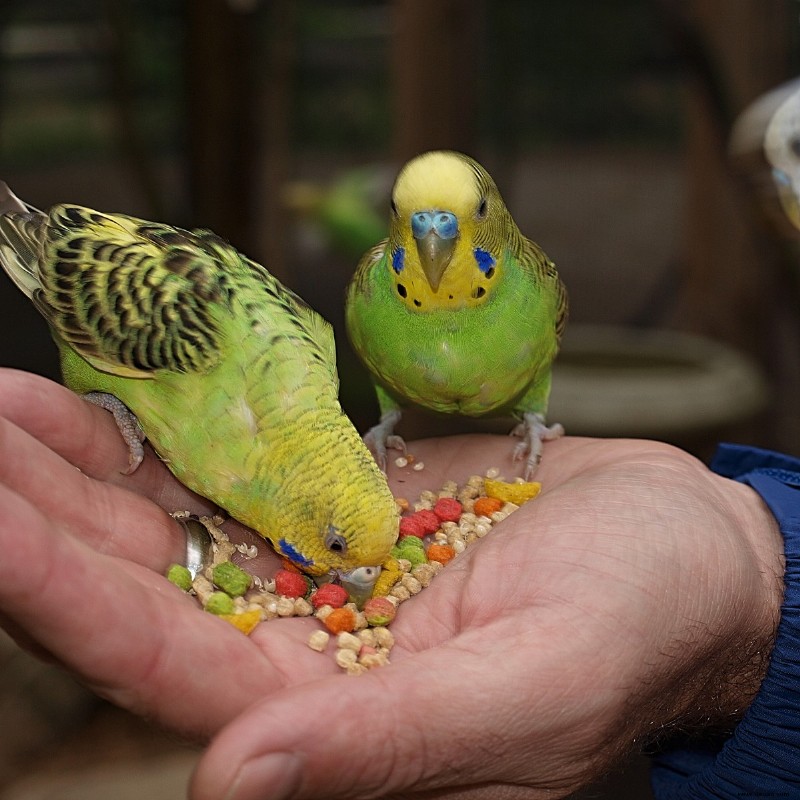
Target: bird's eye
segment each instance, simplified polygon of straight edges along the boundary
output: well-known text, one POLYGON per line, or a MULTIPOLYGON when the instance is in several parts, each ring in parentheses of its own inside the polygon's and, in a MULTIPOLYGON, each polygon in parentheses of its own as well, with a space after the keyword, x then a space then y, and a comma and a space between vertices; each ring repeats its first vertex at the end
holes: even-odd
POLYGON ((345 538, 337 529, 332 526, 330 526, 324 540, 325 547, 332 552, 342 555, 347 552, 347 542, 345 538))
POLYGON ((390 207, 391 211, 395 217, 398 216, 398 211, 396 203, 393 197, 390 202, 390 207))
POLYGON ((478 207, 476 214, 477 219, 481 220, 485 218, 487 214, 488 208, 488 203, 486 198, 482 198, 478 207))
POLYGON ((795 156, 800 157, 800 137, 795 136, 791 138, 789 142, 789 146, 792 152, 795 156))

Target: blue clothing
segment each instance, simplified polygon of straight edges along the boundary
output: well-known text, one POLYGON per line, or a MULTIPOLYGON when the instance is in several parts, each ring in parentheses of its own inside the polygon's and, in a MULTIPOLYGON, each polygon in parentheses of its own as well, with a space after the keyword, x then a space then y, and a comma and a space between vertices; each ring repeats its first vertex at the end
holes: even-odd
POLYGON ((652 785, 656 800, 746 800, 758 798, 800 798, 800 459, 750 447, 722 445, 712 464, 712 469, 719 474, 748 484, 760 494, 778 521, 784 538, 786 563, 785 590, 778 633, 767 673, 757 696, 730 738, 702 744, 689 741, 653 756, 652 785))

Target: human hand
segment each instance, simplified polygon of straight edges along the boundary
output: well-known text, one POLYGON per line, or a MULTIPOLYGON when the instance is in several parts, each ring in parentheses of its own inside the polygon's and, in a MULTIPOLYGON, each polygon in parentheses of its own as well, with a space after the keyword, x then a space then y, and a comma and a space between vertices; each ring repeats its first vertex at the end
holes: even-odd
MULTIPOLYGON (((224 727, 202 761, 192 788, 195 800, 224 797, 232 784, 238 787, 236 798, 280 796, 281 781, 303 787, 300 796, 413 797, 429 790, 446 797, 559 796, 590 780, 640 737, 676 719, 736 713, 754 692, 762 673, 752 654, 769 641, 780 600, 781 541, 773 520, 749 488, 718 478, 679 451, 651 443, 565 439, 548 445, 539 476, 546 488, 538 499, 510 517, 444 571, 428 589, 403 608, 392 628, 398 641, 391 666, 351 679, 304 644, 316 622, 297 618, 260 626, 249 639, 207 613, 159 576, 168 563, 182 557, 183 532, 160 507, 210 510, 178 484, 151 453, 133 476, 122 476, 128 455, 109 416, 52 383, 21 373, 0 373, 0 499, 5 510, 0 525, 0 608, 11 631, 45 649, 105 697, 201 741, 224 727), (734 690, 709 693, 709 685, 726 687, 730 675, 738 676, 734 690)), ((495 465, 512 475, 507 438, 462 437, 414 444, 412 449, 428 466, 401 485, 397 474, 390 475, 397 492, 413 498, 417 492, 495 465)))

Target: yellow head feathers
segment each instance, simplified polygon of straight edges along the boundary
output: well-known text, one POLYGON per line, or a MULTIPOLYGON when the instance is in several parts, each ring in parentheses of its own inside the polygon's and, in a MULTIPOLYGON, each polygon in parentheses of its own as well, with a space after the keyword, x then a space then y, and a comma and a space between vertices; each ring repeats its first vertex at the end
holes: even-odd
POLYGON ((399 297, 411 311, 420 312, 469 307, 482 304, 490 298, 494 285, 501 279, 506 253, 519 241, 520 235, 491 177, 479 164, 463 154, 447 151, 434 151, 420 155, 405 165, 399 174, 392 193, 392 215, 389 240, 389 266, 399 297))
MULTIPOLYGON (((477 213, 482 197, 482 188, 479 184, 480 166, 462 154, 446 151, 432 151, 421 155, 406 164, 398 175, 393 192, 393 201, 400 215, 410 216, 414 211, 432 209, 447 209, 463 219, 477 213)), ((491 178, 484 172, 485 179, 491 183, 491 178)))

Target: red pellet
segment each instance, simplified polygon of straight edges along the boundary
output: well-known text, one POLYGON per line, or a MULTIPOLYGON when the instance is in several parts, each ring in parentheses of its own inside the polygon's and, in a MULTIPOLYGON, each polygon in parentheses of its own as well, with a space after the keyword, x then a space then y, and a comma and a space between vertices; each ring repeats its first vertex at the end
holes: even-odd
POLYGON ((425 535, 424 531, 424 527, 421 521, 416 518, 416 514, 410 516, 402 517, 399 526, 399 538, 403 538, 409 536, 415 536, 421 538, 425 535))
POLYGON ((462 505, 459 501, 453 498, 440 498, 436 503, 433 510, 437 518, 442 522, 459 522, 463 510, 462 505))
POLYGON ((435 533, 439 528, 441 523, 438 516, 433 511, 427 510, 421 510, 412 515, 419 520, 424 532, 423 535, 427 535, 435 533))
POLYGON ((292 598, 304 597, 309 592, 309 583, 308 579, 298 573, 282 569, 275 574, 275 588, 276 594, 292 598))
POLYGON ((348 601, 348 593, 346 589, 340 585, 331 583, 327 583, 318 588, 311 596, 310 600, 315 609, 323 605, 329 605, 335 608, 340 608, 348 601))

